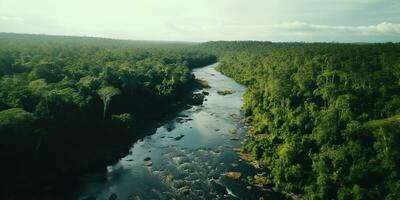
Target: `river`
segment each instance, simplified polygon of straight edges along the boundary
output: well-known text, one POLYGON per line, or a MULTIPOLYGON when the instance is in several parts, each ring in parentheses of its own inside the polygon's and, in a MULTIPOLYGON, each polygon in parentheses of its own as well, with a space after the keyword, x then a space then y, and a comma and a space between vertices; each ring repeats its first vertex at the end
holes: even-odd
MULTIPOLYGON (((242 142, 246 137, 245 132, 248 127, 240 123, 242 96, 246 88, 215 70, 216 64, 193 70, 194 75, 198 78, 207 80, 211 88, 205 89, 209 94, 202 106, 194 106, 181 112, 172 119, 167 121, 157 128, 155 132, 135 142, 127 155, 114 164, 107 167, 105 177, 97 178, 96 174, 89 174, 85 176, 83 183, 76 195, 77 199, 96 199, 100 200, 113 199, 257 199, 261 196, 266 194, 254 189, 247 189, 243 181, 230 179, 222 175, 227 172, 233 171, 242 173, 242 179, 249 175, 255 175, 256 171, 235 153, 234 148, 240 148, 242 142), (217 94, 217 90, 233 90, 235 93, 224 96, 217 94)), ((275 198, 272 194, 266 197, 275 198)))

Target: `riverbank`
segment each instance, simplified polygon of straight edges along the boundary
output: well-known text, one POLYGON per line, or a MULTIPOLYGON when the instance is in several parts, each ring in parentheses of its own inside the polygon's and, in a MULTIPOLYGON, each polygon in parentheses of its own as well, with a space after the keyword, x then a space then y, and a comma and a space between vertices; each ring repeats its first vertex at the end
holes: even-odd
POLYGON ((8 169, 7 177, 3 176, 6 181, 7 185, 1 188, 1 195, 4 195, 4 199, 74 199, 66 190, 73 190, 74 186, 80 183, 79 178, 85 174, 93 171, 97 173, 104 173, 104 168, 109 165, 118 162, 119 159, 127 154, 132 143, 144 137, 151 132, 160 124, 172 118, 176 117, 177 113, 194 105, 202 104, 204 97, 193 92, 204 87, 200 81, 197 80, 192 83, 187 91, 175 99, 154 105, 140 118, 136 118, 128 130, 125 126, 120 129, 116 128, 112 129, 105 124, 99 124, 99 128, 91 131, 97 132, 96 138, 64 138, 63 142, 59 139, 52 142, 46 141, 53 146, 42 146, 40 152, 30 152, 35 155, 26 157, 24 160, 26 164, 8 169))
POLYGON ((158 126, 154 131, 149 131, 145 137, 133 143, 127 155, 114 164, 108 166, 100 177, 98 173, 89 173, 82 177, 82 184, 75 194, 77 199, 105 199, 117 197, 119 199, 231 199, 237 198, 242 199, 259 199, 260 197, 276 199, 283 198, 278 194, 267 191, 263 191, 255 187, 249 188, 246 180, 259 172, 238 156, 234 149, 241 147, 241 142, 245 140, 248 127, 240 122, 242 100, 242 96, 246 88, 216 71, 214 64, 203 68, 195 69, 193 72, 197 78, 207 81, 210 87, 202 90, 206 96, 204 103, 184 110, 158 126), (217 93, 222 90, 235 91, 230 94, 222 95, 217 93))

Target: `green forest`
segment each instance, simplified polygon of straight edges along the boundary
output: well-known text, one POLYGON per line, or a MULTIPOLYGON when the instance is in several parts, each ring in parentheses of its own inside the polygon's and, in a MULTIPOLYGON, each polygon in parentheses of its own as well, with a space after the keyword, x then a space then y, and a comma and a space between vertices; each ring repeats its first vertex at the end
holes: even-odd
POLYGON ((216 56, 184 49, 194 44, 186 43, 153 42, 112 40, 106 39, 34 35, 0 34, 0 158, 4 164, 0 166, 2 181, 0 194, 12 193, 19 188, 49 183, 62 177, 90 169, 90 167, 115 159, 115 154, 125 153, 129 147, 131 139, 136 135, 131 132, 162 117, 178 102, 188 95, 190 91, 198 85, 190 71, 191 68, 203 66, 216 62, 216 56))
POLYGON ((23 190, 42 190, 44 185, 54 184, 65 177, 77 175, 114 161, 126 153, 140 130, 153 123, 158 122, 169 113, 184 105, 201 104, 202 96, 191 95, 194 90, 205 86, 192 75, 192 69, 219 62, 217 70, 247 87, 242 108, 246 122, 252 125, 248 133, 250 140, 243 145, 243 150, 253 155, 260 164, 267 177, 262 184, 284 193, 298 194, 307 199, 400 199, 400 43, 359 44, 329 43, 282 43, 247 41, 193 43, 116 40, 99 38, 37 35, 0 33, 0 160, 4 163, 0 167, 2 182, 0 186, 0 200, 23 190))
POLYGON ((264 184, 273 186, 277 190, 304 195, 308 199, 400 199, 400 47, 399 43, 373 44, 304 43, 288 43, 250 42, 212 42, 204 43, 199 47, 219 56, 220 63, 218 70, 248 87, 244 97, 243 111, 254 126, 249 133, 253 139, 244 146, 244 150, 254 155, 262 165, 268 176, 264 184))

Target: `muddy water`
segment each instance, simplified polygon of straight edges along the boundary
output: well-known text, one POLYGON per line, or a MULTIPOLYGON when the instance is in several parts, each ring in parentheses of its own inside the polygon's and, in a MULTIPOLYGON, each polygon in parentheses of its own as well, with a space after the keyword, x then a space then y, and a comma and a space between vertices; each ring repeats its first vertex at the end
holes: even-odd
MULTIPOLYGON (((254 189, 248 190, 242 180, 232 180, 220 174, 232 171, 241 172, 243 180, 247 175, 253 175, 258 172, 239 158, 233 150, 240 147, 240 142, 245 139, 246 126, 239 122, 241 102, 245 87, 235 82, 231 79, 221 74, 215 70, 216 64, 194 70, 195 76, 208 81, 211 88, 205 89, 209 93, 203 105, 190 108, 181 112, 178 116, 159 127, 156 132, 134 143, 128 154, 117 163, 107 167, 107 173, 106 178, 98 179, 89 177, 77 195, 77 199, 194 199, 257 199, 264 194, 254 189), (217 90, 233 90, 235 93, 224 96, 217 94, 217 90)), ((271 193, 265 197, 275 198, 271 193)))

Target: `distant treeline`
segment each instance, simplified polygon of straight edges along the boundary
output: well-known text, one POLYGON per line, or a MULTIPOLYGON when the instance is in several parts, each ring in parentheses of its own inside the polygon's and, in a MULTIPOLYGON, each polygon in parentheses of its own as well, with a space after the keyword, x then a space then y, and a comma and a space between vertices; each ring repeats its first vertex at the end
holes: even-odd
POLYGON ((220 64, 218 69, 223 73, 246 85, 248 89, 244 96, 243 110, 254 125, 249 134, 253 136, 253 140, 244 146, 244 150, 252 153, 261 163, 268 175, 268 180, 264 184, 286 192, 305 195, 307 199, 400 199, 400 44, 389 43, 383 44, 290 43, 252 42, 208 42, 198 47, 219 55, 220 64))
POLYGON ((16 192, 25 186, 31 187, 43 184, 48 184, 64 175, 70 175, 116 158, 113 154, 118 148, 126 154, 130 139, 135 133, 135 128, 163 116, 170 108, 194 87, 195 80, 189 69, 217 62, 215 56, 185 49, 194 44, 180 43, 165 43, 109 40, 96 38, 85 38, 54 36, 8 34, 0 34, 0 159, 2 163, 0 169, 2 180, 0 187, 0 199, 13 199, 12 193, 16 192))

